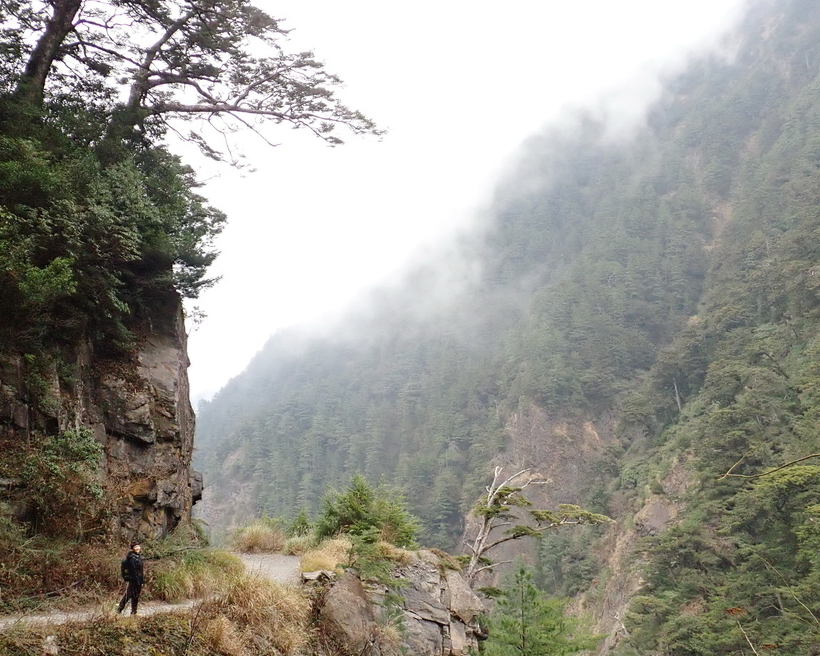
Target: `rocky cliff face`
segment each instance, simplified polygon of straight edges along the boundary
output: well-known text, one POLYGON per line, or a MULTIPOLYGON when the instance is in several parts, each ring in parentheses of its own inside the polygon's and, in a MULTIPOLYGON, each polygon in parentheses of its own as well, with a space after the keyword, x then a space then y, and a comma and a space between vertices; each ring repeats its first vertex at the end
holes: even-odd
POLYGON ((388 589, 384 586, 363 583, 354 573, 348 571, 329 589, 320 614, 329 634, 335 636, 349 653, 364 653, 370 646, 386 656, 409 654, 416 656, 465 656, 478 651, 478 640, 484 636, 477 618, 485 610, 482 601, 474 594, 458 571, 446 568, 440 558, 433 552, 422 550, 407 563, 394 568, 394 576, 403 581, 392 607, 388 601, 388 589))
MULTIPOLYGON (((38 373, 41 389, 38 395, 33 394, 26 359, 20 356, 6 356, 0 365, 0 441, 9 444, 29 440, 33 434, 50 434, 75 429, 81 425, 89 428, 106 450, 101 475, 116 501, 115 530, 127 538, 154 539, 164 536, 180 522, 190 518, 192 506, 201 496, 202 477, 191 469, 194 429, 194 414, 189 400, 187 342, 180 298, 170 293, 155 309, 141 331, 135 349, 126 357, 114 360, 97 357, 86 345, 78 348, 71 362, 63 361, 59 374, 57 364, 53 363, 38 373)), ((18 490, 15 506, 21 516, 25 514, 25 490, 18 490)), ((16 481, 8 480, 5 487, 14 489, 16 481)))

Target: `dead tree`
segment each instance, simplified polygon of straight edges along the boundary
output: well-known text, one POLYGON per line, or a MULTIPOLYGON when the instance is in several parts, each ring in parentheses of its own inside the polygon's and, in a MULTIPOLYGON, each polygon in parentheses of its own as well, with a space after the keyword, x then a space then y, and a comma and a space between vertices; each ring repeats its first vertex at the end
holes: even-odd
POLYGON ((473 510, 480 521, 474 538, 463 540, 469 556, 464 576, 472 587, 479 574, 509 561, 493 562, 487 553, 501 544, 528 536, 538 538, 546 531, 566 525, 593 525, 613 521, 604 515, 593 513, 574 505, 560 504, 557 511, 532 509, 530 501, 523 492, 530 484, 542 484, 546 482, 528 477, 530 469, 524 469, 502 480, 502 467, 495 467, 493 482, 486 487, 487 494, 473 510), (531 521, 526 523, 516 514, 516 509, 526 509, 531 521), (523 481, 522 485, 516 485, 516 481, 523 481), (496 529, 504 529, 500 535, 496 529))

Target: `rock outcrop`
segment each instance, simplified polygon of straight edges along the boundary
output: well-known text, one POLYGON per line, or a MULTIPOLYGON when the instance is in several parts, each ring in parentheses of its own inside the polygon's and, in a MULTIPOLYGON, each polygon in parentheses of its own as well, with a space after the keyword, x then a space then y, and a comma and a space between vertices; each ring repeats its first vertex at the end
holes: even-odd
POLYGON ((320 614, 328 633, 340 641, 344 650, 351 653, 362 653, 368 644, 378 647, 380 653, 385 655, 409 653, 415 656, 466 656, 477 651, 479 641, 484 635, 477 618, 484 610, 484 604, 471 590, 459 571, 446 568, 444 561, 433 552, 422 550, 406 564, 395 566, 394 575, 403 584, 393 594, 383 585, 364 583, 350 570, 338 579, 327 592, 320 614))
POLYGON ((12 444, 28 441, 31 436, 72 430, 82 425, 90 429, 106 450, 101 475, 117 504, 116 529, 126 538, 154 539, 164 536, 181 521, 190 518, 192 506, 202 494, 202 477, 191 469, 194 432, 194 414, 189 399, 187 342, 180 298, 171 292, 152 312, 150 321, 145 321, 135 349, 126 357, 115 359, 97 357, 87 345, 79 346, 70 363, 63 361, 63 369, 71 369, 70 376, 60 375, 56 364, 38 372, 41 391, 34 399, 24 357, 8 356, 0 363, 0 443, 12 444))

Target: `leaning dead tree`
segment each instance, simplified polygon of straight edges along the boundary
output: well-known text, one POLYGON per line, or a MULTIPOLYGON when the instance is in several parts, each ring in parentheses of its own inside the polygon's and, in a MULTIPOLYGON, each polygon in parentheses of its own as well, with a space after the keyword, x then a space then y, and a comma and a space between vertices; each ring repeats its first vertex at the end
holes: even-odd
POLYGON ((530 469, 524 469, 502 480, 502 467, 495 467, 493 482, 486 487, 487 494, 473 510, 480 521, 474 538, 463 540, 469 557, 464 576, 470 585, 474 585, 478 575, 508 561, 494 562, 488 555, 491 550, 504 543, 526 537, 539 537, 546 531, 566 525, 594 525, 613 521, 604 515, 593 513, 571 504, 560 504, 557 511, 531 509, 532 504, 523 491, 532 484, 542 484, 546 482, 529 477, 530 469), (520 509, 525 509, 529 521, 521 518, 520 509))

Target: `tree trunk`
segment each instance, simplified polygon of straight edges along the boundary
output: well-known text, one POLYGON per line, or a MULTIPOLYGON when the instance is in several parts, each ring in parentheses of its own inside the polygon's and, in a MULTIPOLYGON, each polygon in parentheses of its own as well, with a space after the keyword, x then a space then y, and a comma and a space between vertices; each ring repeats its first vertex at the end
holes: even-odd
POLYGON ((673 382, 675 397, 676 402, 679 413, 682 411, 682 404, 677 383, 675 378, 673 378, 673 382))
POLYGON ((53 13, 46 23, 44 31, 40 37, 31 53, 24 72, 15 91, 15 95, 18 99, 36 106, 42 105, 46 80, 60 49, 68 35, 74 29, 74 19, 81 7, 83 0, 53 0, 51 4, 53 8, 53 13))

